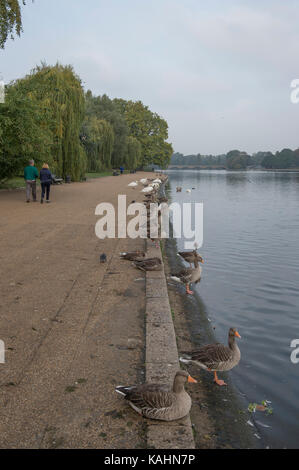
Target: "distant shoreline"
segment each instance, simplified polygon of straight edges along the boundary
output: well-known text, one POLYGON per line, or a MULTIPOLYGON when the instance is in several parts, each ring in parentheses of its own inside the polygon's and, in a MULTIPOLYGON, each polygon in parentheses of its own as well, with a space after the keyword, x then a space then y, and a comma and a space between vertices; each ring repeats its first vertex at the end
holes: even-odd
POLYGON ((166 169, 166 171, 173 170, 191 170, 204 171, 209 170, 217 171, 215 170, 232 171, 245 171, 249 172, 254 171, 278 172, 299 172, 299 168, 276 169, 258 168, 235 169, 228 169, 224 167, 195 167, 187 166, 171 166, 166 169))

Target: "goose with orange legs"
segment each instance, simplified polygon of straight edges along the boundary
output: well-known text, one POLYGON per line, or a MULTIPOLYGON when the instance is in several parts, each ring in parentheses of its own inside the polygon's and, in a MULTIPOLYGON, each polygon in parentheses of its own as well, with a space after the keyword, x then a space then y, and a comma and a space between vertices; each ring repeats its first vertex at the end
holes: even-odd
POLYGON ((217 372, 221 372, 228 371, 237 366, 240 361, 241 355, 240 351, 236 342, 236 338, 242 338, 235 328, 230 328, 228 335, 228 346, 220 343, 211 344, 203 346, 197 350, 184 354, 180 359, 181 362, 187 364, 193 364, 203 369, 214 373, 214 380, 216 384, 220 386, 227 385, 224 381, 218 379, 217 372))

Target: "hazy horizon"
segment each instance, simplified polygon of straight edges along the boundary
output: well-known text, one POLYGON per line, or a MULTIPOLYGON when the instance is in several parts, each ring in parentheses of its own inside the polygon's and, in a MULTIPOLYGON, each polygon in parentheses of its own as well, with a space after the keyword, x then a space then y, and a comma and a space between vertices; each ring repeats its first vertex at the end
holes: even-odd
POLYGON ((299 105, 290 102, 291 81, 299 76, 296 60, 299 50, 299 0, 280 1, 276 0, 261 0, 258 4, 245 0, 210 1, 192 0, 152 0, 147 3, 136 0, 111 0, 108 4, 101 0, 87 0, 83 3, 79 0, 37 0, 23 7, 23 35, 14 41, 9 40, 4 50, 0 50, 0 74, 6 82, 22 77, 43 60, 52 65, 58 61, 64 64, 71 64, 82 79, 85 90, 91 89, 94 94, 141 101, 169 122, 169 141, 173 143, 174 151, 186 154, 223 154, 235 148, 252 154, 258 151, 276 151, 285 148, 299 148, 298 124, 299 105))

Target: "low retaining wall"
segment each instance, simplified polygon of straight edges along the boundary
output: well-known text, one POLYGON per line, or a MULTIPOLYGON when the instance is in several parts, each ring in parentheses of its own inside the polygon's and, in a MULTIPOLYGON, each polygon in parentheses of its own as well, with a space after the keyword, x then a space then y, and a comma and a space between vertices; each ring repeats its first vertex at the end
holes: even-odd
MULTIPOLYGON (((180 369, 176 338, 168 295, 165 273, 163 264, 163 270, 159 272, 146 272, 146 279, 146 382, 165 383, 172 384, 176 372, 180 369)), ((173 422, 153 421, 148 421, 147 436, 147 444, 148 448, 166 449, 194 449, 195 447, 190 416, 184 418, 173 422)), ((161 249, 155 247, 151 241, 147 239, 147 257, 162 257, 161 249)))

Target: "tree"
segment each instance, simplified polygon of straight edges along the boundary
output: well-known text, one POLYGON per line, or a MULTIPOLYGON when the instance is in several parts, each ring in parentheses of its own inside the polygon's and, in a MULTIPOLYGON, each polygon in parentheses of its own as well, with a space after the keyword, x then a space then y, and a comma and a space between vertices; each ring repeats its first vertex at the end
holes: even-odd
POLYGON ((247 165, 249 161, 249 157, 246 152, 242 152, 238 150, 233 150, 229 152, 228 152, 226 156, 226 164, 228 169, 236 169, 234 170, 241 169, 246 169, 247 165))
POLYGON ((5 127, 1 131, 2 139, 4 147, 1 151, 4 160, 15 162, 33 157, 37 162, 46 161, 50 164, 52 171, 63 176, 70 175, 74 181, 79 180, 85 174, 86 162, 86 155, 79 139, 81 124, 84 117, 85 102, 84 95, 80 79, 75 74, 71 66, 63 66, 58 64, 53 67, 45 65, 38 67, 24 78, 12 83, 8 88, 8 99, 4 106, 5 114, 1 117, 5 127), (17 116, 15 123, 13 116, 17 116))
POLYGON ((127 101, 120 99, 115 99, 114 102, 117 106, 119 110, 124 116, 129 129, 129 134, 140 142, 141 146, 142 156, 141 165, 144 166, 152 164, 156 164, 164 167, 168 167, 173 150, 172 145, 166 141, 168 138, 168 123, 156 113, 154 113, 140 101, 127 101))
POLYGON ((97 172, 111 167, 111 156, 113 151, 114 141, 114 133, 112 125, 106 121, 99 119, 94 115, 88 115, 83 124, 81 134, 81 140, 85 149, 87 157, 87 169, 91 172, 97 172))
POLYGON ((22 83, 13 83, 6 87, 6 98, 5 103, 0 104, 0 179, 4 179, 22 172, 23 167, 27 164, 29 159, 35 159, 38 164, 44 161, 50 161, 51 157, 51 151, 52 139, 50 131, 51 117, 48 108, 33 100, 25 91, 22 83))
POLYGON ((124 117, 112 100, 106 95, 95 97, 92 94, 90 90, 86 94, 86 112, 87 116, 95 116, 99 119, 103 119, 112 125, 114 133, 114 140, 113 149, 111 157, 111 161, 112 167, 119 167, 125 161, 127 138, 129 131, 124 117))
POLYGON ((139 165, 141 161, 141 145, 139 141, 135 138, 131 136, 130 135, 127 139, 127 148, 125 164, 130 170, 136 169, 139 165))
MULTIPOLYGON (((21 4, 20 0, 0 0, 0 48, 3 49, 7 40, 10 34, 11 39, 14 39, 14 33, 19 37, 22 31, 21 4)), ((22 0, 22 4, 25 5, 27 1, 22 0)))

